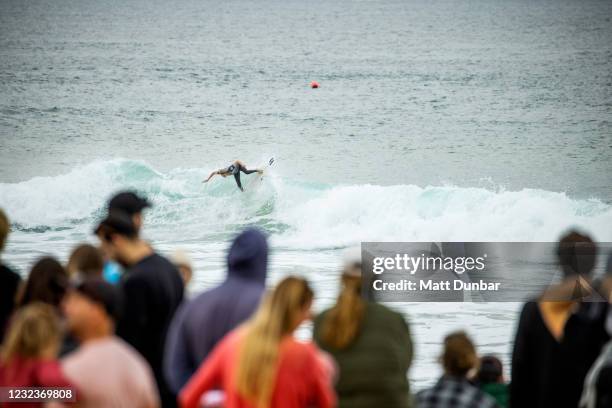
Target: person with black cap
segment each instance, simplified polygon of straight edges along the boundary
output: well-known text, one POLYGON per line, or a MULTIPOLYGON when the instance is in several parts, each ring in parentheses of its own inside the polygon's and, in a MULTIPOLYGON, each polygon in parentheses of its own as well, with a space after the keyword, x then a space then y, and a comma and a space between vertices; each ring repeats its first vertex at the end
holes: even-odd
MULTIPOLYGON (((119 212, 123 213, 130 217, 136 229, 138 236, 143 226, 143 210, 151 207, 151 203, 145 198, 132 191, 123 191, 114 195, 108 202, 108 213, 119 212)), ((122 273, 122 268, 110 258, 109 254, 106 254, 102 248, 101 252, 103 253, 104 259, 103 275, 105 280, 111 283, 115 284, 120 281, 122 273)))
POLYGON ((104 251, 126 269, 120 284, 125 298, 124 312, 117 326, 117 334, 140 352, 152 367, 160 392, 163 407, 172 407, 176 405, 176 397, 166 385, 162 372, 162 362, 166 333, 171 320, 183 297, 183 281, 177 269, 169 260, 155 253, 151 245, 140 238, 131 218, 120 211, 113 211, 98 226, 95 231, 101 242, 104 251))
POLYGON ((95 407, 116 408, 122 407, 151 408, 159 406, 159 398, 152 372, 146 361, 128 344, 114 335, 116 322, 121 312, 121 296, 118 288, 100 279, 91 278, 80 284, 70 291, 62 305, 69 329, 80 342, 80 347, 61 361, 62 372, 78 390, 77 401, 80 407, 87 408, 95 407))
POLYGON ((151 203, 145 198, 140 196, 132 191, 122 191, 111 198, 108 204, 108 212, 121 211, 130 216, 135 227, 138 233, 142 229, 143 223, 143 210, 151 207, 151 203))

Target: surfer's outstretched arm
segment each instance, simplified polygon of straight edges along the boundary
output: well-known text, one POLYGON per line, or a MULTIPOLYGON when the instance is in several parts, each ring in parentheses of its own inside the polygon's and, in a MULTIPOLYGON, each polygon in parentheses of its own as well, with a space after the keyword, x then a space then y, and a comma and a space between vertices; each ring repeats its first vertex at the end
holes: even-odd
POLYGON ((203 184, 204 183, 208 182, 211 178, 220 173, 217 171, 213 171, 208 177, 207 179, 203 180, 203 184))

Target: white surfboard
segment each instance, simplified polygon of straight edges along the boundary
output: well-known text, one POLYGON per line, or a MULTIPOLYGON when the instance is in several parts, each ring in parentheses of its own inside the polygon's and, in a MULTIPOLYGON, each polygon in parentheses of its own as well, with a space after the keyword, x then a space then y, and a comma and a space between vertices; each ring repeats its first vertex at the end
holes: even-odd
POLYGON ((259 174, 258 174, 251 180, 247 186, 246 190, 252 190, 257 188, 261 184, 266 173, 267 169, 271 167, 275 161, 274 157, 271 157, 266 164, 262 166, 258 166, 259 169, 263 170, 263 173, 259 174))

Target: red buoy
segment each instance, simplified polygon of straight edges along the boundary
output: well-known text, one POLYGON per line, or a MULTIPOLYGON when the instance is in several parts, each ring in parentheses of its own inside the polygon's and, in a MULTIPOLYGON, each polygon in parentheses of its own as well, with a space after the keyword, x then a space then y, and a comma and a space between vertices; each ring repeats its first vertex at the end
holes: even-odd
POLYGON ((317 81, 313 81, 310 83, 310 87, 313 89, 315 89, 319 88, 320 85, 319 84, 317 81))

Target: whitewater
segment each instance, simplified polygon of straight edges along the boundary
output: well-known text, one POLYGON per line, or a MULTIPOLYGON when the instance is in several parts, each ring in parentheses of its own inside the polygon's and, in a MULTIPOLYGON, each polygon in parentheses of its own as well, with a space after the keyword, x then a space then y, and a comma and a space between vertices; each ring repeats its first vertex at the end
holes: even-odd
MULTIPOLYGON (((612 241, 612 206, 598 199, 575 199, 563 193, 534 189, 508 191, 500 187, 495 189, 453 186, 323 184, 294 179, 282 172, 282 165, 268 170, 260 183, 247 176, 242 179, 247 191, 243 194, 236 187, 233 179, 216 179, 207 184, 201 184, 211 168, 177 168, 163 172, 144 161, 113 159, 95 161, 55 176, 42 176, 15 183, 0 183, 0 205, 10 216, 13 229, 4 259, 25 274, 36 257, 51 253, 65 261, 73 245, 83 241, 96 242, 91 230, 105 212, 105 203, 112 194, 121 189, 133 189, 147 196, 154 205, 146 214, 146 223, 143 234, 161 252, 167 254, 178 248, 187 250, 193 258, 196 272, 190 292, 195 293, 220 282, 224 276, 225 253, 230 239, 246 226, 258 226, 269 234, 271 245, 270 285, 290 273, 306 275, 318 293, 314 308, 318 310, 330 305, 337 293, 341 250, 362 241, 553 241, 571 226, 587 231, 598 241, 612 241)), ((390 306, 402 311, 411 322, 417 349, 411 380, 417 389, 430 385, 440 373, 436 360, 440 340, 450 329, 467 329, 477 340, 481 351, 499 354, 508 367, 512 334, 519 305, 514 303, 472 304, 395 303, 390 306)))
POLYGON ((127 188, 136 190, 151 199, 155 206, 147 213, 147 223, 151 232, 181 229, 179 234, 188 239, 190 232, 198 231, 199 236, 229 237, 245 226, 259 226, 269 232, 276 247, 300 250, 340 248, 363 241, 554 241, 568 227, 578 227, 587 231, 600 241, 612 240, 612 206, 597 199, 573 199, 564 193, 532 189, 512 191, 457 186, 375 185, 329 185, 293 180, 270 169, 261 183, 253 184, 246 175, 247 192, 241 193, 231 179, 216 179, 206 185, 201 183, 211 169, 205 168, 180 168, 163 173, 143 161, 117 159, 108 161, 97 161, 57 176, 36 177, 20 183, 0 183, 0 204, 9 212, 16 231, 31 233, 64 230, 79 231, 81 226, 92 226, 103 213, 105 201, 116 191, 127 188))

